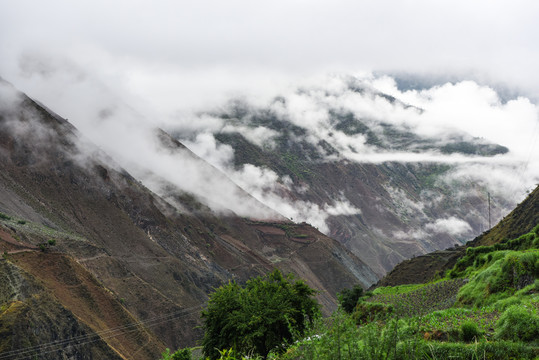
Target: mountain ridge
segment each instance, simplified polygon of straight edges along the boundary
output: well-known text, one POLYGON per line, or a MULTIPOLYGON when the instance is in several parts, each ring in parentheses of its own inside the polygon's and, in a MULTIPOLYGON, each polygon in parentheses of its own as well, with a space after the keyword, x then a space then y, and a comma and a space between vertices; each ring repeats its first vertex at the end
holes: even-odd
POLYGON ((400 263, 374 286, 372 288, 384 286, 392 286, 421 283, 425 283, 433 280, 438 276, 443 276, 444 273, 453 268, 457 261, 465 255, 467 248, 481 246, 492 245, 516 238, 531 231, 539 222, 539 186, 537 186, 516 208, 493 227, 472 240, 463 245, 418 256, 400 263))
MULTIPOLYGON (((90 277, 99 285, 90 294, 113 293, 111 304, 125 310, 132 318, 143 322, 203 305, 212 289, 230 280, 244 281, 251 277, 263 274, 276 267, 285 272, 294 272, 320 291, 318 297, 326 314, 337 306, 336 292, 359 282, 366 286, 376 280, 376 275, 356 257, 338 243, 306 224, 295 224, 289 221, 271 222, 253 222, 230 213, 217 215, 204 209, 192 195, 178 191, 176 200, 183 203, 185 208, 193 207, 194 211, 183 212, 145 187, 138 180, 109 160, 105 154, 86 140, 81 145, 78 132, 71 124, 48 111, 23 94, 12 94, 12 103, 0 103, 0 189, 1 233, 0 250, 7 252, 2 263, 25 268, 34 278, 58 288, 68 285, 47 271, 39 272, 42 267, 32 265, 48 258, 58 258, 90 277), (45 252, 37 251, 42 246, 45 252)), ((186 312, 179 322, 168 321, 152 326, 150 339, 156 346, 152 354, 163 350, 163 343, 172 348, 194 344, 200 337, 198 312, 186 312)), ((25 342, 12 342, 8 351, 17 351, 47 340, 27 337, 25 342)), ((69 309, 70 298, 53 293, 54 306, 60 309, 69 309)), ((60 334, 52 327, 46 331, 52 338, 69 339, 70 334, 60 334)), ((1 305, 10 308, 15 302, 8 299, 1 305)), ((129 358, 116 344, 116 354, 129 358)), ((4 273, 0 273, 1 281, 11 281, 4 273)), ((14 336, 14 322, 6 331, 14 336)), ((95 358, 108 358, 97 351, 95 358)), ((83 326, 88 326, 87 319, 80 320, 83 326)), ((23 327, 25 318, 18 318, 23 327)), ((93 332, 103 329, 94 326, 93 332)), ((171 194, 179 190, 171 187, 171 194)), ((140 358, 152 358, 147 354, 140 358)), ((34 309, 39 312, 41 304, 34 309)), ((96 353, 97 348, 88 351, 96 353)))
MULTIPOLYGON (((233 101, 222 109, 207 114, 223 122, 221 128, 213 129, 212 136, 222 146, 229 146, 234 152, 231 165, 226 171, 235 180, 242 181, 241 175, 252 169, 270 173, 276 178, 277 190, 269 195, 254 186, 251 191, 260 192, 259 197, 278 208, 275 198, 291 206, 304 206, 306 211, 298 216, 309 218, 308 210, 316 207, 327 214, 323 224, 325 233, 338 240, 369 266, 381 277, 403 260, 425 253, 463 243, 474 233, 478 234, 484 227, 486 215, 482 212, 488 188, 478 182, 454 175, 458 168, 447 158, 437 163, 435 157, 459 155, 471 160, 508 153, 508 148, 462 133, 443 134, 446 139, 422 137, 405 126, 401 128, 378 119, 361 117, 342 105, 338 107, 332 104, 338 96, 331 93, 303 90, 294 95, 304 101, 317 101, 323 105, 308 105, 306 112, 312 111, 314 119, 320 116, 321 130, 315 125, 309 127, 303 117, 308 118, 307 114, 296 115, 294 105, 289 105, 289 99, 277 98, 267 106, 253 105, 240 100, 233 101), (431 154, 425 162, 416 157, 406 161, 399 161, 399 151, 414 155, 431 154), (369 161, 369 156, 382 156, 389 152, 396 152, 394 159, 369 161), (332 206, 348 209, 340 214, 333 210, 332 206), (261 133, 267 136, 256 136, 261 133)), ((420 111, 384 94, 356 88, 349 84, 348 92, 363 95, 357 101, 380 103, 384 105, 420 111)), ((498 204, 492 205, 492 218, 499 219, 507 205, 500 195, 498 204)), ((177 139, 189 141, 191 135, 170 131, 177 139)))

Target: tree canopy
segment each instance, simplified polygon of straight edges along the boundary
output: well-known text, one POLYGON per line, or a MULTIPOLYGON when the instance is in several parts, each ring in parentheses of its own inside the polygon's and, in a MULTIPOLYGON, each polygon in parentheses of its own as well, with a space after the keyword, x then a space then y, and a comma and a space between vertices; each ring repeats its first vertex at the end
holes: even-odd
POLYGON ((208 307, 202 312, 203 326, 205 332, 202 345, 204 354, 211 359, 219 358, 219 350, 230 349, 239 354, 254 354, 266 357, 271 350, 284 348, 285 345, 303 334, 308 326, 316 317, 320 316, 319 305, 313 296, 316 292, 302 281, 297 279, 291 273, 284 277, 278 269, 264 276, 249 280, 243 287, 233 281, 216 289, 210 296, 208 307))
POLYGON ((348 313, 351 314, 356 306, 359 300, 363 294, 363 290, 360 285, 356 285, 351 289, 343 289, 338 295, 338 299, 343 310, 348 313))

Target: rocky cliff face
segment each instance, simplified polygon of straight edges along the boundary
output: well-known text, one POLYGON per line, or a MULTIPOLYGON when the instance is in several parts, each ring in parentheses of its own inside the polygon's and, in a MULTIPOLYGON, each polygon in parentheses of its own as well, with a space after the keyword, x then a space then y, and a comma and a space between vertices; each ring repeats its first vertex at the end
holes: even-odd
POLYGON ((99 285, 91 275, 67 256, 60 254, 50 254, 34 252, 10 254, 7 260, 0 261, 0 273, 2 313, 0 318, 1 326, 0 356, 4 359, 32 358, 36 356, 45 359, 72 358, 81 359, 120 359, 127 358, 140 359, 155 358, 163 344, 141 325, 136 324, 128 312, 120 306, 116 298, 99 285))
POLYGON ((447 271, 451 269, 461 257, 465 255, 467 247, 486 246, 495 244, 516 238, 531 231, 539 222, 539 185, 516 208, 491 229, 483 233, 479 236, 464 245, 433 252, 404 261, 397 266, 376 284, 376 286, 392 286, 417 283, 425 283, 434 279, 437 274, 443 275, 447 271))
MULTIPOLYGON (((232 211, 214 213, 192 195, 164 181, 156 181, 163 196, 156 195, 80 135, 68 122, 2 82, 2 97, 0 103, 0 251, 6 253, 2 265, 2 280, 15 290, 2 295, 2 309, 13 309, 1 314, 3 336, 2 351, 20 351, 34 344, 99 334, 103 342, 91 342, 81 349, 76 341, 68 341, 62 356, 71 356, 68 347, 88 358, 153 358, 165 345, 174 348, 193 345, 200 336, 199 313, 212 289, 231 279, 242 281, 277 267, 286 272, 294 272, 320 291, 319 298, 327 313, 336 307, 336 292, 358 283, 366 286, 376 281, 376 274, 348 250, 307 224, 296 224, 277 215, 275 221, 258 221, 236 216, 232 211), (127 329, 138 321, 143 322, 134 334, 107 339, 103 332, 115 328, 127 329)), ((170 151, 180 151, 181 144, 171 142, 170 151)), ((170 141, 163 133, 157 133, 158 141, 170 141)), ((51 351, 51 358, 60 353, 51 351)))
MULTIPOLYGON (((450 133, 428 137, 390 117, 400 116, 413 118, 421 116, 422 110, 407 105, 390 96, 350 83, 334 94, 331 89, 300 89, 293 95, 277 98, 263 106, 237 101, 207 115, 222 125, 211 131, 220 148, 231 148, 233 166, 224 167, 227 174, 259 199, 295 219, 311 222, 349 249, 380 276, 391 270, 398 263, 413 256, 463 243, 484 230, 488 226, 487 187, 468 176, 455 176, 464 169, 459 163, 459 159, 470 163, 505 153, 508 149, 462 133, 450 133), (258 180, 250 182, 244 178, 250 174, 272 177, 277 186, 272 188, 258 180), (285 204, 302 210, 290 211, 285 204)), ((513 206, 499 195, 491 207, 492 220, 496 221, 513 206)), ((184 133, 178 131, 175 136, 196 148, 203 146, 184 133)))

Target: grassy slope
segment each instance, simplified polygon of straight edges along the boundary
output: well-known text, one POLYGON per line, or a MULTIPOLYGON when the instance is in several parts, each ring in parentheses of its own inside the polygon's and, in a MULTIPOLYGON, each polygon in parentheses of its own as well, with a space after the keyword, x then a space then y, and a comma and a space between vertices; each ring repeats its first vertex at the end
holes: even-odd
POLYGON ((424 283, 432 280, 439 274, 443 274, 454 266, 458 260, 466 254, 466 248, 471 247, 485 245, 492 245, 508 239, 514 239, 532 230, 535 225, 539 223, 539 185, 531 194, 509 214, 493 228, 479 236, 464 246, 454 248, 441 251, 437 251, 404 261, 398 265, 379 282, 376 286, 392 286, 416 283, 424 283))
POLYGON ((539 186, 537 186, 534 191, 531 192, 525 200, 521 203, 508 215, 490 230, 479 236, 470 243, 471 246, 492 245, 505 240, 516 238, 530 231, 533 227, 539 223, 539 186))
POLYGON ((446 277, 431 283, 378 288, 361 299, 352 316, 337 314, 332 324, 323 326, 316 331, 325 334, 315 340, 303 341, 300 346, 295 346, 280 358, 293 359, 326 356, 344 359, 376 358, 437 359, 454 357, 468 359, 528 358, 533 359, 539 356, 539 224, 530 232, 512 240, 490 246, 470 247, 464 256, 446 277))
MULTIPOLYGON (((329 320, 325 319, 316 324, 308 336, 290 346, 284 354, 271 354, 269 358, 281 360, 320 359, 446 359, 538 359, 539 353, 539 224, 532 231, 515 239, 490 246, 469 247, 465 255, 445 277, 429 283, 377 288, 361 297, 352 315, 337 310, 329 320)), ((228 353, 220 359, 234 360, 241 358, 228 353)))

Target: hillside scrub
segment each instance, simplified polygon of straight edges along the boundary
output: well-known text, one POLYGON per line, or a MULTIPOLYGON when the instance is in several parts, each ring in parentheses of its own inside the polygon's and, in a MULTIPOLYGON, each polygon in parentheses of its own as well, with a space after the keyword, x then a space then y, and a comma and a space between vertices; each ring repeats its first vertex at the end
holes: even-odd
POLYGON ((539 274, 538 225, 531 232, 520 237, 497 245, 469 248, 466 255, 444 279, 431 283, 379 288, 369 297, 362 297, 350 316, 354 321, 344 320, 338 332, 339 342, 335 341, 336 331, 330 328, 319 330, 320 338, 313 337, 289 350, 283 358, 287 359, 318 358, 363 359, 436 359, 456 358, 463 359, 515 358, 532 359, 539 357, 539 274), (380 311, 381 304, 390 307, 392 311, 380 311), (373 312, 369 313, 366 303, 371 305, 373 312))
POLYGON ((515 341, 523 341, 527 342, 539 339, 539 312, 537 306, 519 304, 508 307, 501 316, 497 324, 496 337, 501 339, 515 341))
POLYGON ((359 299, 363 296, 363 288, 357 285, 350 289, 344 289, 337 295, 340 305, 345 312, 351 314, 354 310, 354 309, 358 303, 359 299))
POLYGON ((509 241, 502 242, 489 246, 485 246, 471 247, 466 250, 466 255, 460 259, 448 273, 449 277, 453 278, 466 276, 467 275, 466 271, 470 271, 491 262, 495 256, 499 257, 501 253, 497 252, 505 250, 521 251, 533 249, 539 249, 539 225, 536 225, 532 231, 517 238, 509 241))
POLYGON ((337 314, 328 322, 316 329, 319 336, 311 336, 289 348, 285 354, 275 358, 281 360, 318 359, 333 359, 350 360, 363 359, 367 360, 378 359, 448 359, 452 358, 463 359, 502 359, 506 358, 535 359, 539 354, 538 348, 533 344, 501 340, 493 341, 487 341, 482 338, 476 328, 472 324, 471 331, 466 330, 466 335, 470 343, 444 338, 444 332, 434 333, 434 337, 428 338, 417 331, 417 319, 389 319, 383 322, 377 321, 358 327, 344 314, 337 314))
POLYGON ((483 255, 483 257, 491 257, 490 263, 487 259, 478 269, 474 266, 468 270, 471 274, 475 274, 467 284, 460 289, 458 296, 458 302, 463 305, 476 306, 483 306, 496 303, 498 301, 511 297, 519 290, 533 284, 539 273, 539 250, 529 250, 524 252, 506 251, 499 251, 494 254, 483 255))
POLYGON ((393 306, 396 313, 401 316, 412 316, 429 313, 433 311, 445 309, 450 307, 454 304, 458 290, 467 282, 463 279, 448 279, 428 284, 418 284, 376 289, 373 296, 366 301, 371 302, 377 302, 393 306))
POLYGON ((204 354, 211 359, 218 359, 220 355, 218 350, 232 349, 235 354, 244 355, 258 355, 264 357, 272 350, 279 352, 289 343, 302 336, 310 324, 320 315, 318 303, 312 297, 316 292, 307 286, 303 281, 295 279, 292 275, 283 276, 278 269, 263 277, 259 277, 249 280, 243 288, 235 282, 231 282, 218 288, 210 297, 207 308, 202 312, 203 326, 205 334, 202 342, 204 354))
MULTIPOLYGON (((539 227, 535 227, 532 232, 498 246, 484 246, 468 249, 466 256, 444 278, 430 283, 378 288, 371 292, 364 293, 358 289, 345 289, 338 294, 340 306, 329 319, 313 317, 302 329, 264 352, 259 352, 251 345, 238 352, 240 342, 252 336, 249 331, 259 334, 260 324, 252 316, 249 323, 258 327, 238 326, 234 324, 238 317, 226 318, 216 334, 221 337, 231 329, 241 335, 241 339, 217 349, 211 359, 232 360, 250 358, 268 358, 277 360, 324 359, 354 360, 359 359, 502 359, 507 358, 534 359, 539 357, 539 252, 537 239, 539 227)), ((230 283, 212 296, 209 306, 218 304, 217 298, 247 291, 235 283, 230 283)), ((232 296, 219 311, 230 315, 242 307, 242 297, 232 296)), ((262 277, 247 282, 246 289, 254 286, 265 290, 262 277)))

